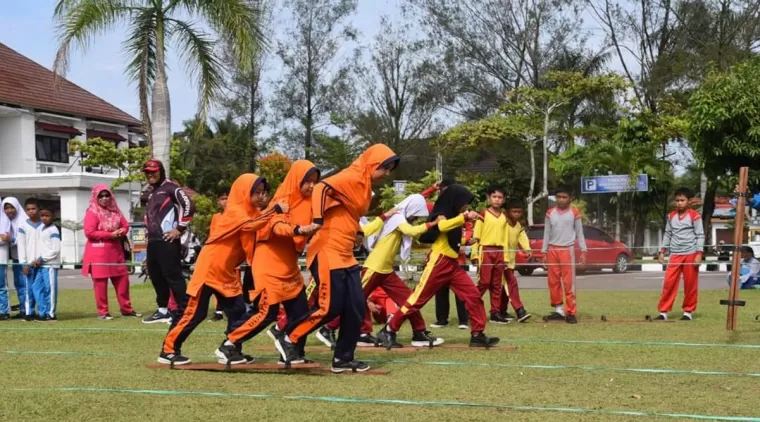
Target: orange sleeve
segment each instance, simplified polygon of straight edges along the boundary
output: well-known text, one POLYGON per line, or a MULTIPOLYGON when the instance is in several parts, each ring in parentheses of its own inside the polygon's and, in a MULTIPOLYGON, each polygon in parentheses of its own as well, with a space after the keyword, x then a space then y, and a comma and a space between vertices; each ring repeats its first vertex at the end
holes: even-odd
POLYGON ((242 226, 241 231, 246 232, 257 231, 264 227, 269 221, 272 217, 276 215, 276 210, 274 206, 262 214, 255 218, 247 222, 242 226))
POLYGON ((273 234, 276 236, 285 237, 292 237, 296 236, 295 230, 297 226, 289 222, 285 221, 276 221, 272 227, 273 234))
POLYGON ((314 186, 312 196, 312 217, 314 223, 322 225, 324 222, 324 214, 329 188, 325 183, 319 183, 314 186))

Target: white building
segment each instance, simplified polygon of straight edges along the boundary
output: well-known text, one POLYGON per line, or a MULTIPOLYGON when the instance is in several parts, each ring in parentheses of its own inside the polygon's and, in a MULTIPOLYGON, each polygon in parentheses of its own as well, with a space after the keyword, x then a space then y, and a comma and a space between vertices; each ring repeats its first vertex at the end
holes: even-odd
MULTIPOLYGON (((139 135, 141 122, 118 108, 67 80, 60 78, 56 81, 53 72, 0 43, 0 197, 16 196, 23 205, 26 198, 34 197, 42 201, 51 201, 61 222, 81 222, 88 206, 91 189, 94 185, 102 183, 109 185, 119 176, 114 171, 104 172, 99 169, 82 168, 78 153, 69 153, 69 143, 75 139, 82 141, 96 137, 113 141, 120 149, 139 144, 143 138, 139 135)), ((62 228, 62 260, 69 263, 80 262, 84 245, 83 233, 62 228)), ((130 189, 139 190, 139 186, 122 185, 114 191, 119 205, 130 222, 130 189)))

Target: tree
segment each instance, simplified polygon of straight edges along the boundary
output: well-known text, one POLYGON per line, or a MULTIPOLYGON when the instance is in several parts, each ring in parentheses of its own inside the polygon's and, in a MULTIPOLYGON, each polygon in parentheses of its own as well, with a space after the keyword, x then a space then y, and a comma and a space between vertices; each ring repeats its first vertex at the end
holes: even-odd
POLYGON ((220 95, 223 85, 223 70, 215 49, 215 41, 195 22, 201 18, 223 39, 231 40, 233 54, 244 69, 250 68, 252 57, 263 42, 256 12, 246 0, 205 1, 197 0, 177 0, 169 2, 150 0, 58 0, 54 13, 59 41, 59 45, 53 68, 57 75, 65 76, 69 63, 70 49, 75 46, 85 49, 97 35, 126 24, 129 34, 123 45, 131 58, 126 70, 128 78, 137 84, 141 115, 153 156, 162 161, 170 175, 171 114, 166 69, 166 52, 171 45, 178 50, 191 77, 195 77, 198 88, 198 105, 200 120, 205 120, 209 106, 220 95))
POLYGON ((435 125, 434 117, 442 105, 440 80, 436 66, 430 59, 425 57, 424 45, 411 39, 408 35, 412 30, 408 23, 395 26, 384 16, 381 20, 381 29, 370 48, 371 58, 369 65, 358 66, 356 72, 357 83, 361 84, 358 109, 350 119, 354 134, 361 142, 369 144, 383 142, 400 156, 404 155, 410 147, 410 142, 429 137, 435 125))
POLYGON ((314 132, 313 161, 322 171, 323 175, 332 172, 341 170, 350 166, 353 161, 359 156, 364 146, 363 144, 340 136, 331 135, 321 132, 314 132))
POLYGON ((290 169, 292 164, 291 160, 286 156, 280 153, 272 153, 261 158, 258 163, 260 170, 260 175, 266 178, 270 185, 273 193, 281 183, 290 169))
POLYGON ((99 167, 105 172, 112 170, 118 171, 119 175, 111 185, 113 189, 125 183, 138 182, 143 182, 143 176, 142 169, 145 162, 150 156, 150 150, 146 147, 124 148, 118 148, 113 141, 104 140, 100 138, 90 138, 86 142, 72 141, 71 146, 72 152, 80 152, 81 164, 85 167, 99 167))
POLYGON ((342 115, 346 100, 352 94, 351 74, 348 64, 337 64, 342 39, 355 40, 355 30, 344 21, 356 11, 357 0, 294 0, 288 3, 294 23, 286 32, 286 40, 278 43, 277 54, 283 62, 283 77, 276 84, 273 108, 278 118, 286 125, 278 136, 291 144, 290 149, 299 156, 301 150, 305 158, 310 159, 314 153, 312 144, 315 132, 328 126, 333 114, 342 115))

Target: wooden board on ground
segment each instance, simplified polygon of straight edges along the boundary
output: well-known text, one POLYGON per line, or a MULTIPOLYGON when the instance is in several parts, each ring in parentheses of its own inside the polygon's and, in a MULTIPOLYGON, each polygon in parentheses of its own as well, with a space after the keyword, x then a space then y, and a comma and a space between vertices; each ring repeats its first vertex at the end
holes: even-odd
MULTIPOLYGON (((306 346, 304 351, 308 353, 332 352, 332 350, 323 346, 306 346)), ((357 347, 357 352, 388 352, 384 347, 380 346, 381 347, 357 347)), ((410 353, 422 348, 406 346, 402 348, 391 349, 390 352, 405 353, 410 353)), ((252 348, 252 350, 259 351, 270 351, 277 353, 276 349, 272 346, 261 346, 257 345, 252 348)))
POLYGON ((281 371, 295 370, 304 371, 320 369, 321 365, 317 363, 293 364, 288 368, 275 362, 263 362, 259 363, 230 365, 228 369, 227 365, 216 363, 203 363, 182 365, 178 365, 171 368, 170 365, 160 364, 153 364, 146 366, 151 369, 163 369, 186 370, 211 371, 217 372, 245 372, 268 371, 281 371))
POLYGON ((420 348, 420 350, 434 350, 438 349, 453 350, 472 350, 476 351, 481 350, 517 350, 519 346, 509 345, 502 345, 498 344, 494 346, 488 348, 482 347, 471 347, 466 344, 442 344, 431 349, 429 348, 420 348))
POLYGON ((330 368, 320 368, 312 371, 322 373, 329 373, 337 375, 341 375, 345 374, 352 375, 388 375, 392 372, 390 370, 380 369, 376 369, 370 368, 369 370, 362 372, 356 372, 348 371, 340 373, 333 373, 330 368))

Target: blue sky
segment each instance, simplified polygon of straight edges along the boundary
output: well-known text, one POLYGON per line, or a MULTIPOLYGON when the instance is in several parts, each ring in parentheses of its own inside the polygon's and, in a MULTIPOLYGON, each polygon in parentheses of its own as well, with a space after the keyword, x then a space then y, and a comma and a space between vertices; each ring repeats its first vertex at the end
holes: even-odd
MULTIPOLYGON (((74 50, 71 56, 68 79, 132 115, 139 118, 139 109, 135 86, 129 84, 123 72, 127 59, 121 48, 121 42, 125 36, 125 28, 117 28, 97 37, 85 52, 74 50)), ((52 67, 57 47, 55 30, 52 14, 57 0, 37 0, 17 1, 3 1, 3 11, 0 15, 0 42, 48 68, 52 67)), ((168 80, 172 107, 172 130, 182 129, 182 121, 194 117, 197 105, 196 89, 176 56, 170 53, 168 63, 170 68, 168 80)), ((378 30, 381 16, 385 14, 393 16, 397 14, 400 0, 360 0, 356 15, 352 19, 352 24, 360 30, 364 41, 369 40, 378 30)), ((265 76, 268 86, 272 78, 278 74, 278 64, 276 60, 269 60, 270 68, 265 76)), ((274 16, 275 30, 279 32, 286 19, 281 13, 274 16)))

